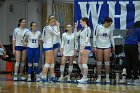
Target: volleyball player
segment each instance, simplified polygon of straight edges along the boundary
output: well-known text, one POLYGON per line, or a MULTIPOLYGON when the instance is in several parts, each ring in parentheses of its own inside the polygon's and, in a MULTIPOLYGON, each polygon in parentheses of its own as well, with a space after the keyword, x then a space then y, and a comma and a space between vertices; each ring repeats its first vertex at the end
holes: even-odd
POLYGON ((89 19, 85 17, 83 17, 80 21, 80 23, 83 28, 78 32, 77 31, 77 25, 78 25, 76 22, 75 27, 75 35, 76 37, 80 36, 80 48, 78 60, 78 64, 82 72, 83 76, 81 80, 78 80, 79 83, 87 83, 88 78, 87 80, 88 68, 87 62, 88 60, 88 56, 91 50, 90 38, 91 32, 90 26, 89 23, 89 19))
POLYGON ((77 42, 73 32, 72 31, 72 27, 70 23, 69 25, 68 23, 66 32, 62 34, 62 38, 61 51, 63 55, 62 54, 62 59, 60 68, 61 76, 59 80, 59 81, 63 81, 64 79, 63 75, 64 77, 64 70, 66 61, 69 57, 69 65, 68 74, 67 81, 71 81, 70 76, 73 69, 73 64, 74 56, 78 47, 77 44, 77 42))
POLYGON ((14 72, 14 76, 13 80, 18 80, 18 76, 17 76, 19 68, 20 65, 20 78, 21 80, 25 80, 26 78, 22 76, 24 68, 24 67, 26 60, 26 46, 24 41, 23 38, 25 34, 25 32, 29 31, 29 30, 25 28, 26 23, 25 19, 20 19, 19 21, 18 28, 15 28, 15 29, 13 33, 13 54, 14 54, 16 59, 14 71, 16 72, 14 72))
POLYGON ((30 83, 31 79, 31 72, 34 71, 36 75, 36 81, 39 81, 40 79, 38 73, 39 75, 39 66, 38 68, 39 64, 39 56, 40 54, 39 45, 41 37, 41 32, 39 31, 37 31, 37 23, 35 22, 31 22, 30 27, 31 27, 31 31, 26 32, 25 35, 25 39, 27 39, 27 51, 28 65, 28 77, 27 81, 29 81, 30 83))
MULTIPOLYGON (((60 47, 61 41, 60 36, 55 35, 53 38, 53 43, 54 57, 54 62, 56 62, 58 52, 60 47)), ((57 30, 57 26, 56 24, 53 26, 52 27, 56 32, 57 30)), ((54 15, 50 15, 49 18, 53 18, 56 19, 54 15)))
POLYGON ((50 69, 52 79, 51 77, 50 81, 55 82, 56 80, 54 70, 54 56, 53 45, 53 41, 54 35, 60 36, 60 32, 59 27, 60 24, 53 18, 49 18, 48 21, 48 26, 45 26, 43 30, 42 36, 43 44, 43 50, 45 54, 45 64, 41 73, 41 78, 42 82, 47 82, 46 78, 47 72, 48 74, 48 69, 50 69), (54 26, 57 25, 57 31, 55 31, 52 27, 54 26))
POLYGON ((110 74, 110 60, 111 46, 112 44, 113 50, 114 51, 115 51, 115 47, 113 35, 113 28, 111 26, 112 22, 113 22, 111 18, 110 17, 106 17, 103 22, 102 24, 96 26, 94 30, 93 39, 93 45, 95 53, 96 51, 97 59, 97 69, 98 77, 96 81, 96 82, 100 83, 98 82, 101 82, 101 78, 102 64, 104 60, 105 65, 106 77, 106 82, 109 83, 110 83, 109 72, 110 74))

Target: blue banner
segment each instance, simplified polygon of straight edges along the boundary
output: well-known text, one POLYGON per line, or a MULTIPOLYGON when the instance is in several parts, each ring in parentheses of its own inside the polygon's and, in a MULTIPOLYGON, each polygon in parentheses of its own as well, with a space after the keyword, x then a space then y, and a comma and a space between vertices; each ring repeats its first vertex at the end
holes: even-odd
MULTIPOLYGON (((136 0, 74 0, 74 22, 79 21, 82 17, 86 17, 89 18, 90 22, 91 29, 92 28, 93 28, 98 24, 103 22, 104 18, 108 16, 112 18, 113 20, 113 24, 111 25, 115 28, 113 29, 127 29, 132 26, 134 22, 139 21, 140 21, 140 1, 136 0)), ((80 25, 77 27, 80 28, 80 25)))

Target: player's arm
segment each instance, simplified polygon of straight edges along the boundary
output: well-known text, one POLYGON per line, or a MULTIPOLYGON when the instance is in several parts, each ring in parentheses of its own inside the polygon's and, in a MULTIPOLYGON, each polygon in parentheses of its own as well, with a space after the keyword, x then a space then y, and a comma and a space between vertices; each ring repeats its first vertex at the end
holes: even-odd
POLYGON ((57 27, 57 31, 53 30, 52 28, 48 26, 47 28, 46 26, 46 31, 48 31, 52 34, 57 35, 55 36, 60 36, 60 27, 59 29, 60 23, 56 22, 57 27))
POLYGON ((75 46, 74 46, 77 51, 78 47, 78 42, 76 37, 74 40, 75 45, 74 43, 75 46))
POLYGON ((96 48, 96 44, 97 46, 96 42, 97 43, 96 39, 97 37, 98 32, 97 34, 98 30, 98 25, 96 25, 96 26, 93 33, 93 47, 96 48))
POLYGON ((41 36, 41 37, 42 43, 46 34, 46 25, 43 29, 41 36))
POLYGON ((26 45, 28 44, 28 39, 30 35, 29 36, 30 31, 28 31, 30 30, 26 31, 22 37, 23 39, 22 38, 24 45, 26 45))
POLYGON ((40 33, 38 41, 39 47, 42 43, 42 40, 41 33, 40 33))
POLYGON ((61 52, 63 52, 65 43, 65 34, 63 32, 62 36, 61 47, 61 52))
POLYGON ((46 27, 46 31, 48 31, 52 34, 57 35, 55 36, 60 36, 60 32, 59 31, 55 31, 48 27, 46 27))
POLYGON ((97 42, 97 36, 99 28, 98 30, 98 23, 94 29, 93 34, 93 51, 96 52, 97 42))
POLYGON ((82 49, 86 48, 84 47, 87 46, 87 44, 90 38, 91 30, 92 29, 88 28, 86 30, 86 39, 84 43, 82 45, 82 49))
POLYGON ((78 32, 77 30, 78 24, 78 20, 75 24, 74 31, 74 35, 77 39, 78 37, 79 36, 81 31, 78 32))

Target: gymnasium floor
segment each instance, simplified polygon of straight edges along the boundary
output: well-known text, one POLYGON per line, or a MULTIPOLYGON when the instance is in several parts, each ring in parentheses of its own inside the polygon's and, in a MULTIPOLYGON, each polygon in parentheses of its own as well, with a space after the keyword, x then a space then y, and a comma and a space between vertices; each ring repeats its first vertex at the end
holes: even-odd
POLYGON ((33 82, 27 82, 19 81, 15 82, 10 80, 12 78, 11 75, 1 75, 0 73, 0 93, 140 93, 140 86, 134 86, 118 85, 108 85, 92 84, 79 84, 63 83, 54 83, 56 84, 52 83, 44 84, 37 82, 39 83, 33 82))

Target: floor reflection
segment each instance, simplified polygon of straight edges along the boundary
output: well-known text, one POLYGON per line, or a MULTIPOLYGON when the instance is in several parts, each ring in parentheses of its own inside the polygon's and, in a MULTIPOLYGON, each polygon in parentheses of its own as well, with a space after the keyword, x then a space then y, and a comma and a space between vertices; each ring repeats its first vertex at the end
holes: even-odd
POLYGON ((7 81, 1 80, 0 83, 0 93, 123 93, 121 92, 126 93, 140 93, 140 86, 133 86, 117 85, 108 85, 92 84, 79 84, 63 83, 50 83, 44 84, 37 82, 39 83, 33 82, 25 82, 17 81, 19 82, 7 81))

